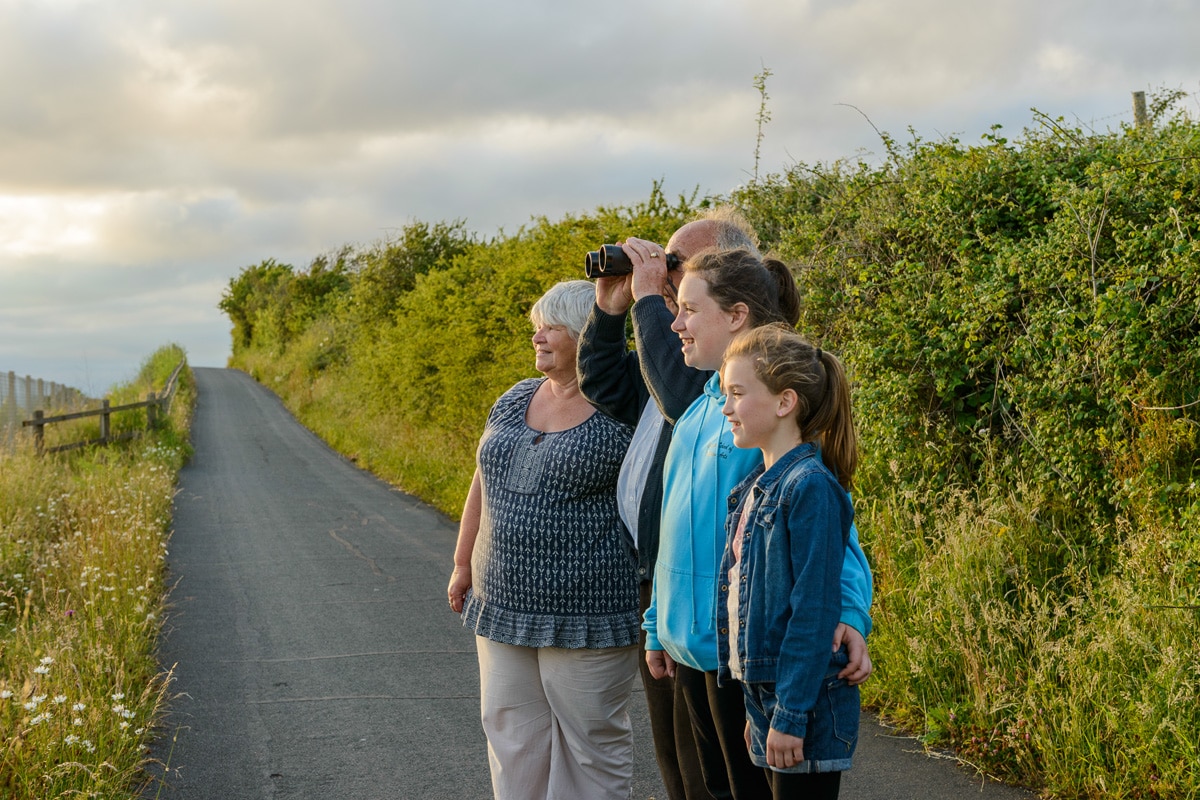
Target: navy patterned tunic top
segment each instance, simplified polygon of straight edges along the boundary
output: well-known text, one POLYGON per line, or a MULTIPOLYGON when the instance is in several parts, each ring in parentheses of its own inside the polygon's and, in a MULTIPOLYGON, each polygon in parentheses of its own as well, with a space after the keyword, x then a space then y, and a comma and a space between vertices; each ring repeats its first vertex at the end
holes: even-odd
POLYGON ((480 526, 472 555, 472 586, 466 595, 462 623, 481 636, 497 642, 528 647, 603 648, 637 644, 640 622, 636 560, 617 510, 616 485, 620 466, 632 434, 632 427, 597 412, 575 428, 558 432, 539 432, 526 425, 526 412, 531 398, 545 379, 521 380, 494 404, 476 453, 483 495, 480 526))

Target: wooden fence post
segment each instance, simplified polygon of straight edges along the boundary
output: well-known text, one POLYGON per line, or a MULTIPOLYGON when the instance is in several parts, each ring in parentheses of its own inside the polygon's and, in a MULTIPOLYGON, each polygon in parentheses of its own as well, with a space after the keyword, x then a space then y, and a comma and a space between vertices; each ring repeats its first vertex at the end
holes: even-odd
POLYGON ((155 391, 148 392, 146 403, 147 415, 147 429, 152 431, 157 427, 157 418, 158 404, 155 391))
POLYGON ((44 416, 44 410, 38 409, 33 412, 35 446, 37 454, 41 456, 44 450, 44 423, 41 422, 44 416))
POLYGON ((110 436, 110 411, 109 413, 110 402, 107 398, 102 401, 102 408, 100 424, 100 439, 102 444, 107 444, 110 436))
POLYGON ((4 421, 9 425, 18 426, 22 418, 19 410, 21 405, 17 402, 16 383, 16 377, 15 372, 9 371, 7 377, 7 391, 5 408, 9 409, 10 418, 4 421))
POLYGON ((1136 128, 1144 128, 1148 127, 1149 123, 1146 105, 1146 97, 1144 91, 1133 92, 1133 108, 1136 128))

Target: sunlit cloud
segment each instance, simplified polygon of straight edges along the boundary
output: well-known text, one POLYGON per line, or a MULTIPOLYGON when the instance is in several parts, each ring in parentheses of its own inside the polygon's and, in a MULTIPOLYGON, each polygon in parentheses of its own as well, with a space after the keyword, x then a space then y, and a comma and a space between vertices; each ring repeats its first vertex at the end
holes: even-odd
POLYGON ((85 250, 95 245, 98 238, 98 225, 107 207, 105 200, 92 198, 68 198, 40 196, 0 195, 0 255, 18 259, 48 254, 63 254, 85 250))
POLYGON ((154 340, 180 342, 198 363, 222 365, 229 348, 229 325, 216 308, 221 288, 243 268, 271 258, 303 268, 316 256, 347 244, 368 244, 410 221, 460 219, 485 236, 532 220, 644 200, 656 180, 670 193, 724 193, 748 179, 758 151, 763 172, 864 154, 879 158, 881 130, 903 137, 909 127, 927 138, 962 133, 969 142, 998 122, 1015 131, 1030 122, 1030 108, 1111 126, 1129 120, 1129 91, 1166 85, 1200 92, 1200 55, 1190 39, 1200 26, 1200 6, 1178 0, 1147 3, 1024 0, 987 4, 937 0, 743 0, 739 3, 615 0, 601 8, 533 2, 436 4, 349 0, 294 2, 227 0, 0 0, 0 362, 0 372, 20 358, 44 378, 58 368, 108 385, 133 371, 154 340), (764 68, 771 71, 761 149, 756 139, 760 98, 751 81, 764 68))

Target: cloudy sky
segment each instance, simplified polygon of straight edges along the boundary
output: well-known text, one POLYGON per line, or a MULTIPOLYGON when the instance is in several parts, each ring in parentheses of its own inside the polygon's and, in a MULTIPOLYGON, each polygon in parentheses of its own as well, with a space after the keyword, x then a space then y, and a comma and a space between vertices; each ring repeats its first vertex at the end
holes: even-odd
POLYGON ((880 153, 875 127, 904 139, 910 127, 927 139, 954 135, 973 143, 996 122, 1013 136, 1036 123, 1031 108, 1101 132, 1132 121, 1131 92, 1182 88, 1193 111, 1200 105, 1200 4, 1192 0, 724 0, 609 0, 601 3, 458 0, 0 0, 0 370, 63 382, 96 395, 134 375, 145 356, 168 341, 184 345, 194 366, 225 366, 230 325, 216 307, 223 288, 244 267, 272 258, 301 267, 342 244, 370 244, 409 222, 459 219, 481 235, 515 231, 533 218, 639 202, 660 179, 669 193, 726 192, 752 176, 759 97, 752 79, 767 67, 770 114, 759 170, 880 153))

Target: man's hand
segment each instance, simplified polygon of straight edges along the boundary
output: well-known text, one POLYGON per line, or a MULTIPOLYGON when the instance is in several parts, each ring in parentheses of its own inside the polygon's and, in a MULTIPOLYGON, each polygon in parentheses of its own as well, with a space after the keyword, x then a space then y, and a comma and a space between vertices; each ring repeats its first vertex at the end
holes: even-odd
POLYGON ((633 281, 632 274, 610 277, 599 277, 596 281, 596 305, 607 314, 615 316, 621 316, 628 312, 634 301, 632 285, 633 281))
POLYGON ((666 651, 662 650, 646 650, 646 660, 651 676, 656 679, 660 679, 667 676, 674 677, 676 672, 676 663, 666 651))
POLYGON ((632 237, 620 245, 633 263, 631 290, 634 300, 651 295, 663 295, 668 292, 669 283, 665 249, 656 243, 632 237))
POLYGON ((865 639, 858 630, 844 623, 840 623, 835 630, 833 645, 833 652, 837 651, 843 643, 847 646, 849 664, 837 676, 845 680, 852 686, 859 685, 866 681, 872 671, 872 665, 865 639))

